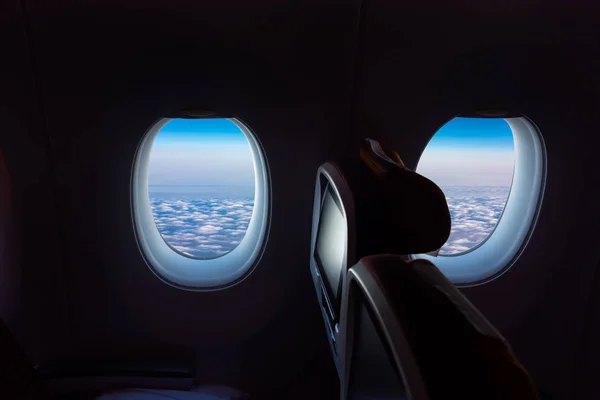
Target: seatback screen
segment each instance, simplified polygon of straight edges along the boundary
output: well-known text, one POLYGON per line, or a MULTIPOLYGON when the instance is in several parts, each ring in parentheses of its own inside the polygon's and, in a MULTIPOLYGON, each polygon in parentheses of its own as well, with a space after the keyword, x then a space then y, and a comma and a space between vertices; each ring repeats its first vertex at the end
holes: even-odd
POLYGON ((329 295, 336 308, 338 301, 338 291, 342 272, 345 267, 345 262, 347 251, 347 224, 345 218, 339 205, 335 200, 329 188, 327 187, 323 200, 317 236, 316 250, 317 260, 329 295))

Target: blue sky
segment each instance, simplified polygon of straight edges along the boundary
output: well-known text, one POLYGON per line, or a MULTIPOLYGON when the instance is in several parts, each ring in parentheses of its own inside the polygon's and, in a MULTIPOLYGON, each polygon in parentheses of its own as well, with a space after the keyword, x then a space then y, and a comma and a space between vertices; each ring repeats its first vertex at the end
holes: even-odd
POLYGON ((504 119, 496 118, 455 118, 440 128, 431 140, 422 155, 416 171, 429 178, 441 186, 510 186, 514 167, 514 144, 512 131, 504 119))
POLYGON ((245 136, 234 123, 226 119, 173 119, 161 129, 154 141, 150 158, 149 179, 149 185, 207 185, 254 186, 254 168, 249 145, 245 136))
MULTIPOLYGON (((178 186, 199 185, 209 185, 254 187, 254 169, 249 145, 245 136, 234 123, 226 119, 174 119, 161 129, 154 141, 150 160, 149 185, 174 185, 178 186)), ((514 162, 512 133, 507 123, 502 119, 490 118, 455 118, 440 128, 431 140, 422 155, 417 168, 418 172, 434 181, 440 186, 510 186, 514 162)))
POLYGON ((155 139, 154 143, 158 145, 172 143, 195 143, 199 140, 220 143, 234 143, 245 142, 245 137, 238 127, 228 119, 221 118, 217 119, 173 119, 162 128, 159 134, 155 139))

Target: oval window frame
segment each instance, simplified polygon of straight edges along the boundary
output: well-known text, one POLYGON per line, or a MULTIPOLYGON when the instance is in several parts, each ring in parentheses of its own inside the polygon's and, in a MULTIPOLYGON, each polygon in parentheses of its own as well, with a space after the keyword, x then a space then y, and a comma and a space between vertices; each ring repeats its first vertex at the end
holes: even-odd
POLYGON ((472 248, 462 253, 434 256, 425 254, 411 255, 411 259, 425 259, 434 263, 438 268, 451 282, 460 287, 474 286, 486 283, 498 277, 511 268, 522 253, 531 237, 540 211, 546 182, 547 166, 547 157, 545 143, 537 126, 525 116, 508 116, 503 118, 508 124, 513 133, 515 162, 512 183, 506 204, 498 222, 488 237, 472 248))
MULTIPOLYGON (((244 237, 236 247, 227 253, 215 258, 203 259, 189 257, 175 250, 164 240, 157 227, 152 213, 148 188, 148 175, 151 151, 155 138, 163 127, 174 118, 162 118, 149 128, 142 138, 136 151, 131 178, 131 208, 136 240, 140 251, 149 269, 160 279, 167 284, 181 289, 199 291, 221 290, 239 283, 249 275, 259 262, 267 242, 271 216, 270 193, 270 174, 266 157, 262 145, 249 127, 237 118, 226 118, 237 126, 248 140, 253 161, 255 186, 254 195, 254 206, 251 219, 244 237)), ((219 118, 211 115, 210 119, 219 118)))

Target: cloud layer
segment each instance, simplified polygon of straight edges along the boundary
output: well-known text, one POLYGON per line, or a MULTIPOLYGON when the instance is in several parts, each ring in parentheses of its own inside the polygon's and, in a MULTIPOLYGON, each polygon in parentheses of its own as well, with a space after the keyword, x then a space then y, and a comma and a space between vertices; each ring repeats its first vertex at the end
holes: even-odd
POLYGON ((450 210, 452 221, 451 233, 448 240, 440 250, 441 255, 459 254, 471 249, 479 244, 490 235, 500 219, 511 187, 484 187, 454 186, 452 187, 442 187, 450 210))
POLYGON ((157 227, 166 242, 181 253, 196 258, 214 258, 227 253, 237 247, 245 235, 252 215, 254 202, 252 198, 228 199, 209 198, 205 199, 171 199, 151 198, 151 206, 157 227))
MULTIPOLYGON (((157 228, 167 243, 180 252, 189 256, 199 258, 214 258, 227 253, 237 247, 245 235, 251 218, 254 204, 253 197, 231 197, 213 196, 204 198, 170 197, 163 198, 157 195, 151 198, 151 205, 157 228)), ((492 232, 502 214, 510 189, 509 187, 469 186, 441 187, 446 196, 452 219, 452 225, 450 237, 439 253, 445 255, 458 254, 471 249, 487 238, 492 232)))

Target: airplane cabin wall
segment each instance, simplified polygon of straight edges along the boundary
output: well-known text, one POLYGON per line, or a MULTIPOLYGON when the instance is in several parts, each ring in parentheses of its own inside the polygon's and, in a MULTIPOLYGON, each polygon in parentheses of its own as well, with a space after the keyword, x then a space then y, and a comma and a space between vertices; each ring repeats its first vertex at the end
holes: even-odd
MULTIPOLYGON (((600 217, 597 198, 600 194, 597 161, 600 138, 593 133, 598 129, 598 71, 600 67, 598 9, 577 2, 578 9, 566 2, 542 6, 533 2, 490 7, 474 2, 449 3, 430 1, 421 2, 418 7, 382 0, 370 0, 366 3, 362 59, 359 95, 358 130, 380 138, 399 151, 407 165, 414 168, 428 141, 443 124, 459 114, 486 108, 503 108, 523 113, 537 125, 544 139, 547 151, 547 181, 541 212, 533 235, 523 254, 509 271, 491 283, 462 290, 507 338, 544 393, 555 399, 573 399, 575 376, 584 372, 577 368, 583 354, 593 361, 600 356, 597 345, 582 349, 581 343, 589 299, 599 259, 596 249, 600 240, 597 224, 600 217)), ((582 398, 597 397, 598 389, 589 387, 577 389, 582 398)))
POLYGON ((308 395, 306 377, 325 384, 334 374, 307 266, 314 177, 317 166, 327 158, 346 153, 361 135, 380 136, 399 150, 408 165, 414 167, 430 136, 447 120, 474 107, 510 107, 527 115, 539 126, 548 151, 548 177, 542 209, 534 235, 518 262, 498 280, 464 291, 500 329, 543 390, 555 398, 582 398, 599 393, 591 373, 599 354, 595 339, 600 320, 596 315, 598 283, 593 280, 600 260, 592 250, 598 246, 598 192, 596 120, 598 83, 597 10, 578 1, 579 11, 557 2, 543 8, 536 2, 512 2, 504 8, 487 8, 472 1, 449 5, 427 1, 414 5, 374 0, 364 2, 365 17, 359 65, 357 127, 348 125, 358 2, 322 1, 242 3, 229 0, 211 4, 180 0, 141 2, 93 1, 27 2, 28 34, 21 5, 17 0, 0 3, 0 34, 3 131, 0 140, 12 185, 20 248, 14 283, 18 302, 0 308, 36 363, 155 360, 193 366, 200 382, 231 384, 260 394, 297 385, 296 396, 308 395), (136 246, 130 212, 130 173, 135 149, 144 132, 157 119, 181 108, 212 108, 238 116, 252 128, 263 145, 271 171, 273 210, 270 234, 263 260, 246 280, 229 290, 205 293, 181 291, 165 285, 149 271, 136 246))
POLYGON ((596 396, 600 391, 600 383, 598 380, 598 372, 600 368, 600 363, 598 355, 600 352, 600 346, 598 340, 600 332, 600 264, 597 264, 593 281, 593 291, 590 297, 589 304, 584 321, 584 328, 583 333, 580 338, 580 346, 578 354, 578 358, 579 364, 574 372, 573 385, 575 394, 574 398, 590 398, 596 396))
POLYGON ((64 291, 57 236, 58 232, 55 217, 55 204, 52 191, 50 162, 47 156, 47 141, 43 129, 44 124, 37 95, 23 15, 19 0, 0 1, 0 83, 0 118, 2 122, 0 133, 0 218, 2 237, 0 263, 0 317, 16 335, 33 361, 37 363, 60 352, 61 343, 65 334, 64 291))
MULTIPOLYGON (((194 366, 199 382, 229 384, 258 393, 298 384, 297 397, 310 388, 306 376, 323 379, 335 375, 307 266, 316 168, 331 154, 343 153, 349 120, 349 81, 352 71, 358 7, 356 2, 330 0, 283 2, 264 0, 250 3, 231 0, 210 3, 180 0, 127 2, 111 1, 27 1, 32 40, 54 166, 59 225, 66 252, 64 263, 68 317, 68 345, 62 356, 50 362, 151 361, 194 366), (154 276, 139 253, 134 235, 130 205, 131 168, 137 146, 147 129, 159 118, 187 108, 211 109, 237 116, 253 130, 264 147, 272 179, 272 220, 266 250, 258 266, 243 282, 227 290, 208 292, 183 291, 166 285, 154 276)), ((335 381, 328 379, 329 386, 337 390, 335 381)))

